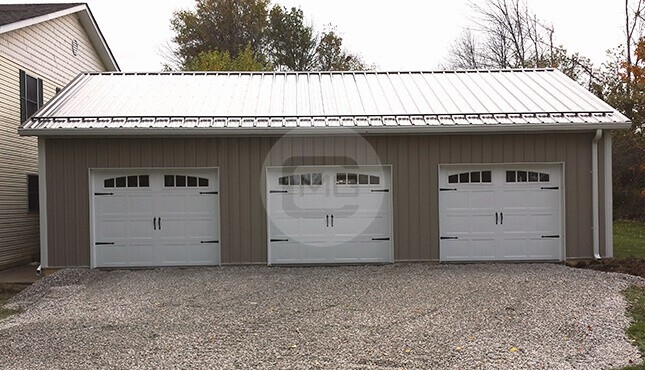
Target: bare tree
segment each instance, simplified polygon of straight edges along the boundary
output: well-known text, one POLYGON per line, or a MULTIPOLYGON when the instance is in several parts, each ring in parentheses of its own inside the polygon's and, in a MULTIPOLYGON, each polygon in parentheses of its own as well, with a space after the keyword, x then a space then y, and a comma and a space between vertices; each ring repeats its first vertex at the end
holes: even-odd
POLYGON ((469 30, 459 37, 450 50, 450 62, 456 69, 465 66, 479 68, 514 68, 545 67, 551 65, 553 50, 552 42, 554 33, 553 28, 544 25, 522 0, 487 0, 482 6, 471 2, 470 6, 473 11, 472 21, 475 26, 474 30, 469 30))

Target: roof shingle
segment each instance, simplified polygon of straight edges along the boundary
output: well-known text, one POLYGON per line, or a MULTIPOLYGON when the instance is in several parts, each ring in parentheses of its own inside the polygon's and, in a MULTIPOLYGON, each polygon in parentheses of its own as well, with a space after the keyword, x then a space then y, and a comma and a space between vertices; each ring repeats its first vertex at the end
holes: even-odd
POLYGON ((0 4, 0 26, 2 26, 13 23, 45 15, 67 9, 84 4, 85 3, 51 3, 49 4, 0 4))

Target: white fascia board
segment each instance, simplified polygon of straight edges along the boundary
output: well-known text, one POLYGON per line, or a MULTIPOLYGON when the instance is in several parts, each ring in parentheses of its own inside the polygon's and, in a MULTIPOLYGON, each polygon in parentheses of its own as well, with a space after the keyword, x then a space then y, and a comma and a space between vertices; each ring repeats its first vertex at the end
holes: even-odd
POLYGON ((20 21, 0 26, 0 34, 8 32, 33 25, 47 21, 78 12, 82 11, 87 9, 86 5, 80 5, 55 12, 32 18, 27 19, 20 21))
POLYGON ((610 124, 587 124, 529 125, 443 126, 407 127, 369 127, 353 128, 349 127, 293 128, 147 128, 86 128, 18 129, 18 133, 22 136, 73 137, 83 136, 88 137, 104 137, 109 136, 116 137, 131 136, 179 137, 202 136, 245 136, 249 135, 266 136, 290 134, 298 136, 321 135, 344 135, 349 133, 356 134, 382 135, 397 134, 464 134, 475 133, 479 134, 496 133, 516 133, 520 132, 547 133, 570 131, 594 131, 598 129, 607 130, 625 129, 631 127, 631 123, 614 123, 610 124))

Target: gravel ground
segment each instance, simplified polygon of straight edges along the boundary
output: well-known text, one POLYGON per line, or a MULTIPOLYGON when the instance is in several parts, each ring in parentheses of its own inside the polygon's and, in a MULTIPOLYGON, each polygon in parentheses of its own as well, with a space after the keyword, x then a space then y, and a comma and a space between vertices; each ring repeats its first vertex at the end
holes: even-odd
POLYGON ((511 264, 457 265, 398 264, 383 266, 274 268, 262 267, 239 267, 121 271, 63 270, 34 284, 9 303, 26 311, 0 322, 0 368, 252 368, 448 368, 470 368, 593 369, 621 367, 641 357, 623 333, 628 324, 621 289, 644 280, 626 275, 569 268, 552 264, 511 264))

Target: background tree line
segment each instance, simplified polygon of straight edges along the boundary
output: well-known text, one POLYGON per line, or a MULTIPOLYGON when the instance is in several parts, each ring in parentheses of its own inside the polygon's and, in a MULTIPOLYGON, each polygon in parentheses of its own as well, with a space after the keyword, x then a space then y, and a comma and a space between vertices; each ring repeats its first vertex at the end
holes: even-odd
POLYGON ((304 15, 301 9, 295 8, 288 9, 278 4, 271 6, 269 0, 196 0, 194 10, 183 10, 175 12, 171 21, 171 26, 175 33, 173 40, 174 46, 170 51, 168 69, 197 70, 230 70, 245 71, 258 70, 262 71, 275 70, 309 71, 316 70, 362 70, 368 68, 359 56, 346 50, 343 45, 343 39, 330 24, 321 31, 316 30, 313 25, 305 23, 304 15))
MULTIPOLYGON (((613 161, 614 218, 645 219, 645 17, 645 0, 627 0, 617 5, 624 9, 624 44, 608 52, 607 60, 597 67, 587 58, 555 43, 555 29, 548 21, 538 18, 523 0, 486 0, 471 4, 470 27, 455 39, 449 51, 447 67, 455 69, 516 68, 557 68, 617 109, 633 122, 631 130, 614 132, 613 161)), ((331 24, 319 31, 306 22, 302 10, 298 8, 286 8, 278 4, 271 5, 269 0, 196 0, 194 9, 177 11, 170 22, 176 36, 172 39, 174 46, 170 51, 168 69, 242 71, 261 70, 307 71, 324 70, 362 70, 371 68, 356 54, 345 49, 342 38, 331 24)))

